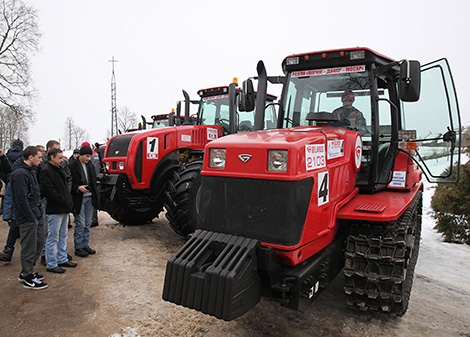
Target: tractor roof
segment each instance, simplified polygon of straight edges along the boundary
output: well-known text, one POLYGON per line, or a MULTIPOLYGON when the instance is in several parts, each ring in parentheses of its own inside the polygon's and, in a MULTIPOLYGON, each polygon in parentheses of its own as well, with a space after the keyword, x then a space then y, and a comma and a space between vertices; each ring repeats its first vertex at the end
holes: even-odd
POLYGON ((350 66, 359 65, 365 65, 375 63, 379 66, 390 64, 395 61, 395 60, 376 52, 368 48, 359 47, 355 48, 350 48, 321 51, 292 55, 285 58, 282 63, 284 73, 300 70, 350 66))

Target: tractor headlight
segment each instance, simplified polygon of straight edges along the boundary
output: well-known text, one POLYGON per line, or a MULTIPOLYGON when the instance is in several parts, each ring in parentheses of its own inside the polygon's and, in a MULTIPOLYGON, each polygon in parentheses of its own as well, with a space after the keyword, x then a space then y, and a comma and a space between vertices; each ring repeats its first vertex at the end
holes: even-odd
POLYGON ((109 162, 105 162, 105 166, 106 170, 109 170, 110 165, 109 162))
POLYGON ((288 155, 288 151, 286 150, 269 150, 268 155, 268 171, 286 172, 287 166, 288 155))
POLYGON ((214 148, 210 149, 210 168, 223 168, 225 167, 226 153, 226 149, 221 149, 214 148))
POLYGON ((118 164, 118 169, 122 171, 124 170, 124 162, 122 161, 121 160, 118 164))

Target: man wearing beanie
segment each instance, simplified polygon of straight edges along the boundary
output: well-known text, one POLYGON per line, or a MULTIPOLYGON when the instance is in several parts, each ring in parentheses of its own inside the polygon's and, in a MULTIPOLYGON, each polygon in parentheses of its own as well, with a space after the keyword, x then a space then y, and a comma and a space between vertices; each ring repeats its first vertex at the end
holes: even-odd
POLYGON ((90 228, 92 215, 93 206, 98 207, 99 201, 96 186, 96 174, 94 169, 90 162, 92 155, 92 148, 88 145, 83 145, 80 149, 78 160, 74 161, 70 166, 72 181, 72 196, 74 207, 75 226, 74 235, 75 255, 81 257, 86 257, 91 254, 95 254, 97 252, 89 247, 90 228))

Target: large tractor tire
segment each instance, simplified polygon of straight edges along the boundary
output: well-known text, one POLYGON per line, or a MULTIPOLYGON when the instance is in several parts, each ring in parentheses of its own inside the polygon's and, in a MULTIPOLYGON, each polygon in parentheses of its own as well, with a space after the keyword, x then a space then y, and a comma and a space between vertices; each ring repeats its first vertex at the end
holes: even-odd
POLYGON ((196 230, 197 218, 196 202, 197 194, 201 185, 201 178, 200 174, 203 164, 203 159, 197 159, 186 164, 183 164, 179 171, 175 171, 173 178, 168 183, 168 187, 165 196, 165 200, 166 216, 172 229, 178 234, 185 237, 192 233, 196 230))
POLYGON ((395 221, 389 222, 361 222, 352 225, 347 241, 345 256, 345 266, 344 271, 345 279, 344 288, 349 306, 357 309, 386 312, 401 316, 407 311, 413 281, 414 271, 418 256, 420 240, 422 205, 422 194, 420 191, 406 212, 395 221))

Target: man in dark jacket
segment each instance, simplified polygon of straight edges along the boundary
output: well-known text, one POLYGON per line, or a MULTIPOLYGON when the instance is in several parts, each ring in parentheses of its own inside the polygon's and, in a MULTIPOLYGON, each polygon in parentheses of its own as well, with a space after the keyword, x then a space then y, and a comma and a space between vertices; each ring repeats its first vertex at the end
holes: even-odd
POLYGON ((41 154, 35 146, 28 146, 23 152, 23 160, 17 160, 13 165, 10 180, 11 184, 12 200, 15 217, 18 226, 20 230, 21 244, 21 261, 22 269, 18 279, 23 282, 25 288, 34 289, 43 289, 47 287, 46 283, 42 282, 43 276, 34 272, 34 266, 40 254, 44 241, 42 228, 38 228, 38 220, 41 216, 40 201, 40 192, 36 176, 33 173, 34 167, 37 167, 41 161, 41 154))
POLYGON ((14 164, 15 161, 22 157, 23 153, 23 142, 19 139, 17 139, 12 142, 12 146, 11 147, 7 152, 6 156, 7 156, 11 164, 14 164))
POLYGON ((77 264, 69 261, 67 255, 67 233, 69 213, 73 211, 73 205, 70 193, 67 188, 66 174, 61 165, 63 161, 63 154, 60 149, 54 148, 48 151, 47 156, 48 161, 44 167, 40 170, 40 187, 41 193, 46 199, 46 212, 48 227, 48 232, 46 242, 46 270, 50 272, 59 273, 63 273, 66 271, 61 267, 76 267, 77 264))
POLYGON ((90 162, 92 154, 91 146, 85 145, 80 148, 80 155, 76 161, 70 164, 70 168, 72 179, 72 197, 74 204, 74 210, 75 222, 74 235, 75 255, 81 257, 86 257, 91 254, 95 254, 97 252, 89 247, 90 228, 92 215, 92 208, 99 205, 98 195, 96 187, 96 176, 95 171, 90 162))

